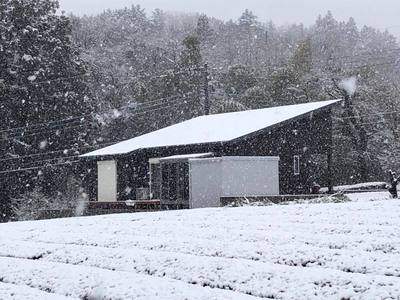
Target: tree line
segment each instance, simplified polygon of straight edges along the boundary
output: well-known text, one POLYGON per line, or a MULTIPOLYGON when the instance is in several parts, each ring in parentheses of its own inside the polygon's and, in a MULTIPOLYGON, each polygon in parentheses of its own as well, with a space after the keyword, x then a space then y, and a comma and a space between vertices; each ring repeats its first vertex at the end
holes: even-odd
POLYGON ((399 168, 399 84, 398 60, 400 49, 395 37, 388 32, 366 26, 358 27, 353 17, 346 21, 337 21, 330 12, 316 18, 315 23, 310 26, 299 24, 278 26, 272 22, 260 22, 254 12, 246 10, 235 20, 225 21, 199 14, 168 13, 158 9, 148 13, 138 5, 118 10, 108 10, 94 16, 57 15, 58 3, 54 0, 0 0, 0 99, 1 115, 0 159, 2 166, 0 171, 2 196, 14 198, 27 192, 44 193, 51 195, 65 194, 67 183, 73 179, 77 186, 91 170, 83 170, 75 163, 79 154, 120 140, 129 138, 203 114, 206 83, 210 94, 212 113, 233 111, 346 97, 352 107, 337 112, 334 117, 334 138, 335 184, 384 179, 384 170, 399 168), (344 92, 341 83, 345 78, 353 78, 358 88, 350 95, 344 92), (204 64, 208 65, 208 75, 204 71, 204 64))

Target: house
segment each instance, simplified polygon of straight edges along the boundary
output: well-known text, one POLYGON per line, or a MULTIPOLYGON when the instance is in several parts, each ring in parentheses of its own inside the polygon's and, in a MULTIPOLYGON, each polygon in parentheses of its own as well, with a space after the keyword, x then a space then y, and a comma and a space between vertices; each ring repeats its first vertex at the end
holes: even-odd
MULTIPOLYGON (((101 202, 143 199, 158 199, 162 201, 179 203, 181 207, 196 207, 196 205, 189 205, 191 194, 207 182, 210 184, 215 181, 205 180, 228 166, 231 168, 229 174, 235 181, 242 171, 248 180, 242 180, 242 192, 276 194, 308 194, 313 183, 331 186, 332 144, 332 109, 338 106, 342 100, 331 100, 245 111, 201 116, 82 155, 98 171, 93 173, 89 191, 90 198, 101 202), (275 183, 265 184, 269 178, 276 178, 275 183), (200 170, 203 163, 208 163, 206 170, 200 170), (203 173, 209 177, 197 175, 203 173), (257 167, 262 168, 252 173, 257 167)), ((228 185, 226 175, 222 176, 218 190, 223 190, 225 186, 232 186, 233 180, 228 185)))

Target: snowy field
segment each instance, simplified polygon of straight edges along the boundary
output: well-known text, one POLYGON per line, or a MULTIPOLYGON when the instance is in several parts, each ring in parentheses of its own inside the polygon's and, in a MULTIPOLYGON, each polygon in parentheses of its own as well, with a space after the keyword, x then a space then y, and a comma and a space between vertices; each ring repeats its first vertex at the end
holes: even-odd
POLYGON ((350 194, 352 202, 333 204, 311 204, 257 207, 227 208, 115 215, 5 224, 0 225, 0 299, 253 299, 262 298, 285 299, 400 299, 400 200, 390 200, 387 193, 350 194))

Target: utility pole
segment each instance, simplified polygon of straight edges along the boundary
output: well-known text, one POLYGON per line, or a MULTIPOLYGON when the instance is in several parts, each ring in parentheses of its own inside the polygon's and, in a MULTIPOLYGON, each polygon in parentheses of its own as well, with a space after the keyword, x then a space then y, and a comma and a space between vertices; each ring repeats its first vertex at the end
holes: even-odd
POLYGON ((328 126, 329 126, 328 141, 327 159, 327 163, 328 183, 328 191, 329 195, 334 193, 333 182, 333 127, 332 110, 329 111, 328 126))
POLYGON ((203 72, 204 80, 204 94, 205 98, 204 107, 204 115, 209 115, 210 113, 210 109, 209 90, 209 77, 208 68, 208 64, 204 64, 203 72))

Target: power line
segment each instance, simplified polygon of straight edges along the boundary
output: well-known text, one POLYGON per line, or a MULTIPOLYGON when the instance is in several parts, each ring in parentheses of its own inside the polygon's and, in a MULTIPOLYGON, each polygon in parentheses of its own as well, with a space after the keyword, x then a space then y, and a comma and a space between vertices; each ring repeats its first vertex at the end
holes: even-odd
POLYGON ((373 113, 367 114, 354 116, 352 117, 338 117, 333 119, 338 120, 355 119, 359 118, 358 119, 366 117, 374 116, 391 115, 391 114, 394 115, 400 114, 400 111, 385 111, 387 112, 373 113))
MULTIPOLYGON (((33 170, 38 170, 46 168, 49 168, 57 166, 70 165, 82 162, 81 160, 74 160, 76 161, 71 161, 55 164, 46 165, 35 167, 31 167, 19 169, 8 170, 4 171, 0 171, 0 175, 2 174, 6 174, 19 172, 23 172, 33 170)), ((373 124, 372 122, 371 124, 373 124)), ((361 125, 360 123, 359 125, 361 125)), ((53 160, 55 160, 54 158, 53 160)))
MULTIPOLYGON (((54 151, 45 153, 29 155, 12 158, 1 160, 0 161, 0 162, 16 160, 22 160, 22 159, 30 157, 43 156, 47 154, 52 154, 59 153, 66 150, 60 150, 58 151, 54 151)), ((133 115, 137 116, 137 115, 151 112, 176 106, 180 104, 181 103, 177 103, 172 105, 171 105, 168 107, 162 107, 154 109, 133 114, 133 115)), ((65 159, 69 157, 57 157, 48 160, 44 160, 34 161, 31 163, 37 163, 52 160, 61 159, 65 159)), ((108 146, 109 145, 117 143, 117 142, 114 143, 107 143, 108 146)), ((70 149, 68 150, 77 150, 74 148, 70 149)), ((179 98, 178 100, 174 100, 176 101, 180 100, 179 98)), ((192 101, 194 100, 196 99, 192 99, 192 101)), ((106 145, 102 145, 102 146, 106 146, 106 145)), ((95 147, 97 146, 92 146, 95 147)), ((81 149, 83 148, 78 148, 81 149)))
MULTIPOLYGON (((317 67, 324 67, 323 63, 331 62, 332 61, 339 62, 343 64, 361 63, 365 63, 367 58, 370 61, 375 59, 390 58, 395 58, 391 57, 397 53, 388 54, 391 52, 400 51, 400 48, 394 48, 379 52, 377 51, 376 53, 370 52, 350 55, 346 55, 333 57, 321 58, 312 58, 311 62, 314 68, 317 67), (340 59, 357 58, 357 57, 361 58, 357 60, 349 61, 340 61, 340 59), (371 58, 367 56, 376 56, 371 58), (386 55, 381 55, 386 53, 386 55), (365 60, 359 60, 361 59, 365 60)), ((285 63, 273 64, 267 64, 266 67, 273 68, 279 68, 286 67, 292 63, 291 61, 286 61, 285 63)))
MULTIPOLYGON (((391 123, 384 120, 376 120, 378 121, 370 122, 365 122, 354 124, 357 125, 365 125, 380 124, 386 124, 388 125, 393 124, 395 123, 391 123)), ((340 130, 338 127, 336 130, 340 130)))
MULTIPOLYGON (((136 106, 147 105, 147 104, 162 101, 163 99, 167 99, 172 98, 178 96, 173 96, 169 97, 161 98, 136 104, 136 106)), ((83 118, 87 116, 91 116, 93 114, 86 114, 81 116, 73 117, 69 117, 63 120, 59 120, 55 121, 54 122, 55 123, 59 122, 66 121, 74 120, 79 118, 83 118)), ((72 78, 70 77, 59 77, 59 78, 47 80, 41 82, 46 82, 65 79, 66 78, 72 78)), ((167 76, 168 75, 154 76, 150 76, 145 75, 141 77, 150 77, 159 78, 167 76)), ((8 129, 0 131, 0 133, 6 131, 16 129, 23 129, 26 127, 21 127, 9 129, 8 129)), ((43 125, 47 125, 53 122, 35 124, 38 126, 43 125)), ((112 108, 115 109, 120 109, 128 107, 130 105, 125 105, 119 108, 112 108)), ((134 79, 139 78, 142 76, 138 76, 133 78, 134 79)), ((74 77, 79 76, 83 74, 77 75, 71 77, 74 77)), ((86 73, 83 75, 88 74, 90 73, 86 73)), ((31 125, 31 126, 35 126, 36 125, 31 125)), ((169 70, 172 71, 174 70, 169 70)), ((182 73, 184 72, 179 72, 182 73)))
POLYGON ((56 128, 48 130, 44 130, 28 133, 18 133, 17 135, 13 134, 12 136, 7 136, 6 138, 0 139, 0 142, 5 141, 11 141, 15 139, 26 138, 26 137, 43 135, 47 133, 56 133, 56 135, 60 135, 62 131, 67 131, 78 128, 83 127, 90 127, 88 126, 97 124, 94 122, 87 124, 74 125, 70 126, 65 126, 61 128, 56 128))
MULTIPOLYGON (((379 51, 367 52, 356 54, 339 56, 326 58, 322 58, 312 61, 315 62, 324 62, 336 60, 341 59, 352 58, 356 57, 380 55, 379 58, 383 58, 382 53, 387 53, 391 52, 400 51, 400 48, 394 48, 390 49, 384 49, 383 51, 379 51)), ((166 72, 171 72, 172 74, 151 75, 151 74, 142 75, 138 75, 130 78, 132 80, 146 78, 155 79, 168 77, 170 75, 174 75, 187 74, 188 71, 198 71, 202 68, 195 68, 177 72, 175 69, 164 70, 166 72)), ((38 81, 31 81, 30 84, 35 85, 54 82, 58 81, 71 79, 83 76, 87 76, 93 74, 90 72, 84 72, 86 73, 81 73, 70 76, 64 76, 38 81)), ((269 67, 281 67, 286 66, 283 64, 270 64, 269 67)), ((25 72, 19 72, 19 74, 31 74, 36 71, 27 71, 25 72)), ((361 62, 359 61, 351 61, 346 63, 361 62)), ((125 85, 130 84, 131 80, 130 82, 123 84, 125 85)), ((289 63, 291 62, 287 62, 286 65, 289 63)))
MULTIPOLYGON (((364 60, 365 61, 351 61, 346 63, 348 64, 363 63, 363 65, 353 66, 351 67, 356 68, 374 67, 388 65, 393 65, 397 63, 397 61, 393 61, 389 62, 388 61, 384 62, 371 64, 364 60)), ((392 58, 390 57, 381 57, 384 58, 392 58)), ((321 67, 321 65, 317 66, 320 67, 321 67)))
MULTIPOLYGON (((0 133, 5 133, 10 131, 21 130, 25 130, 29 128, 32 128, 44 126, 63 126, 66 124, 60 124, 64 122, 70 123, 68 122, 82 122, 86 117, 91 116, 93 115, 91 114, 84 114, 86 115, 76 116, 72 116, 67 118, 49 122, 43 123, 37 123, 32 125, 19 127, 12 128, 1 130, 0 129, 0 133)), ((111 109, 107 111, 111 111, 113 109, 111 109)))
POLYGON ((20 169, 16 169, 4 171, 0 171, 0 175, 2 174, 6 174, 19 172, 23 172, 33 170, 37 170, 51 167, 67 165, 71 165, 75 163, 79 163, 83 161, 79 160, 74 160, 76 161, 71 161, 57 164, 47 165, 42 166, 38 167, 33 167, 20 169))
MULTIPOLYGON (((188 104, 186 103, 178 103, 172 104, 173 102, 177 102, 182 100, 180 99, 176 99, 167 106, 165 107, 154 108, 149 110, 145 110, 130 114, 130 116, 134 117, 141 116, 145 114, 152 113, 152 112, 170 108, 173 107, 183 104, 188 104)), ((29 134, 17 137, 0 139, 0 142, 10 141, 15 142, 16 139, 22 139, 26 137, 38 136, 43 134, 43 132, 41 132, 37 133, 29 134)), ((47 131, 49 133, 54 132, 59 130, 58 128, 57 130, 53 130, 47 131)), ((62 141, 76 141, 74 140, 65 140, 65 139, 62 141)), ((193 101, 197 99, 192 99, 190 100, 185 100, 188 101, 193 101)))
POLYGON ((79 122, 74 120, 82 119, 82 117, 67 117, 69 118, 61 119, 56 121, 52 121, 45 123, 39 123, 31 125, 25 126, 17 127, 6 129, 0 130, 0 134, 2 133, 6 133, 10 131, 22 130, 26 129, 30 127, 33 128, 41 126, 52 126, 52 124, 56 124, 53 126, 58 126, 63 125, 65 124, 58 124, 64 122, 70 123, 68 122, 79 122))
MULTIPOLYGON (((380 63, 368 64, 360 65, 352 67, 354 68, 362 68, 378 66, 393 65, 400 63, 400 59, 399 61, 388 61, 380 63)), ((258 80, 270 80, 270 78, 268 77, 260 76, 256 76, 254 77, 258 80)), ((285 67, 285 65, 278 65, 281 67, 285 67)))
MULTIPOLYGON (((2 139, 0 141, 11 141, 16 138, 23 138, 31 136, 35 136, 53 132, 64 131, 81 127, 87 127, 91 125, 99 125, 99 122, 92 122, 81 124, 78 123, 84 122, 84 120, 81 121, 75 121, 69 124, 57 124, 49 129, 38 129, 34 130, 30 129, 20 132, 14 132, 2 139), (61 126, 61 128, 57 128, 61 126)), ((155 104, 145 106, 145 107, 140 106, 134 109, 138 111, 130 114, 131 116, 139 115, 143 113, 151 112, 154 109, 161 105, 169 105, 164 108, 168 108, 172 104, 183 99, 173 99, 178 97, 176 95, 174 98, 170 98, 162 103, 153 103, 155 104)), ((86 121, 87 122, 90 120, 86 121)))
MULTIPOLYGON (((93 114, 86 114, 79 116, 74 116, 59 120, 45 123, 39 123, 32 125, 12 128, 0 130, 0 134, 10 132, 8 131, 25 130, 25 132, 27 128, 33 128, 43 126, 64 126, 64 128, 66 124, 59 124, 65 122, 69 123, 70 122, 85 122, 84 118, 89 117, 93 118, 93 114)), ((185 98, 187 95, 182 96, 174 96, 161 98, 154 100, 136 104, 134 108, 129 104, 116 108, 112 108, 105 110, 101 112, 97 112, 96 114, 109 113, 115 110, 121 110, 126 108, 141 109, 143 108, 143 110, 156 106, 164 104, 168 104, 170 100, 171 101, 179 97, 185 98)))
POLYGON ((49 162, 60 160, 67 160, 77 158, 79 158, 79 155, 72 155, 74 156, 58 157, 49 159, 37 160, 29 162, 26 163, 28 164, 35 164, 49 162))
MULTIPOLYGON (((78 76, 89 75, 88 73, 83 73, 85 74, 79 74, 74 76, 66 77, 61 77, 53 79, 42 81, 43 83, 47 82, 51 82, 66 79, 73 78, 78 76)), ((147 77, 148 78, 160 78, 168 76, 168 75, 153 76, 149 75, 145 75, 143 76, 137 76, 132 79, 134 79, 147 77)), ((39 131, 35 133, 37 134, 33 134, 27 135, 25 132, 25 135, 20 137, 22 138, 26 136, 32 136, 37 135, 41 133, 47 133, 50 131, 39 131)), ((62 126, 65 128, 74 128, 83 126, 85 125, 77 125, 76 127, 61 125, 63 124, 53 125, 55 126, 62 126)), ((365 55, 377 55, 374 53, 366 54, 364 53, 356 55, 350 56, 347 57, 355 57, 365 55)), ((386 63, 376 64, 370 64, 367 66, 381 65, 392 64, 392 62, 388 63, 387 61, 386 63)), ((132 115, 139 115, 142 113, 146 113, 145 109, 143 112, 140 111, 132 115)), ((92 114, 87 114, 89 115, 84 115, 80 117, 75 117, 78 118, 83 118, 92 114)), ((72 118, 68 118, 65 122, 71 122, 72 118)), ((393 49, 390 51, 396 51, 400 50, 400 48, 396 48, 398 49, 393 49)), ((161 101, 161 99, 157 99, 159 100, 154 100, 153 103, 161 101)), ((354 61, 352 62, 347 62, 350 63, 356 63, 361 61, 354 61)), ((120 108, 125 108, 129 107, 130 109, 129 105, 127 105, 120 108)), ((33 82, 33 84, 42 83, 40 82, 33 82)), ((157 106, 162 104, 155 104, 152 106, 157 106)), ((49 123, 45 123, 42 125, 47 125, 47 127, 49 123)), ((5 131, 14 130, 16 129, 9 129, 5 131)), ((143 105, 148 105, 148 103, 143 103, 143 105)), ((185 72, 180 72, 180 74, 187 73, 185 72)), ((60 120, 58 121, 54 121, 60 123, 61 122, 60 120)), ((33 125, 36 126, 40 126, 38 123, 37 125, 33 125)), ((384 58, 386 57, 380 57, 380 59, 384 58)), ((178 74, 176 71, 174 74, 178 74)), ((151 113, 151 110, 147 111, 151 113)), ((158 110, 162 108, 158 108, 157 110, 158 110)), ((23 129, 27 127, 22 127, 23 129)), ((328 59, 326 60, 330 60, 332 59, 328 59)), ((82 121, 78 121, 76 122, 80 122, 82 121)), ((53 132, 53 129, 52 131, 49 132, 53 132)))
POLYGON ((90 75, 90 73, 84 72, 86 73, 82 73, 70 76, 60 77, 52 79, 50 79, 39 81, 29 81, 29 84, 32 85, 37 85, 48 84, 54 82, 58 82, 58 81, 74 79, 76 78, 90 75))
POLYGON ((42 156, 64 152, 76 151, 84 149, 87 149, 100 147, 104 147, 115 144, 115 142, 111 142, 109 143, 101 143, 96 145, 79 147, 65 149, 53 151, 46 152, 42 153, 38 153, 29 155, 25 155, 11 158, 3 159, 0 160, 0 162, 3 162, 16 160, 20 160, 22 159, 35 157, 42 156))
MULTIPOLYGON (((90 73, 85 72, 87 73, 83 73, 67 77, 62 77, 51 79, 45 80, 38 82, 32 82, 32 84, 38 84, 51 82, 74 78, 79 76, 90 75, 90 73)), ((164 74, 155 76, 153 75, 148 75, 136 76, 131 79, 148 78, 162 78, 166 77, 171 74, 164 74)), ((379 53, 374 53, 370 52, 368 53, 364 53, 338 57, 341 58, 348 58, 369 55, 379 55, 379 53)), ((66 119, 62 120, 54 121, 55 122, 60 122, 64 121, 69 122, 78 118, 83 118, 87 116, 91 116, 91 114, 88 114, 77 117, 70 117, 66 119)), ((194 69, 192 70, 187 70, 179 72, 176 72, 176 70, 167 70, 167 72, 173 72, 174 75, 183 74, 187 74, 188 71, 197 71, 201 69, 194 69)), ((19 128, 8 129, 0 131, 0 133, 18 129, 23 129, 27 127, 17 127, 19 128)), ((400 48, 393 48, 395 49, 389 49, 380 52, 385 52, 400 51, 400 48)), ((318 59, 319 62, 324 62, 332 60, 337 59, 337 58, 318 59)), ((366 66, 374 66, 391 64, 395 62, 386 63, 376 64, 369 64, 366 66)), ((45 123, 33 125, 32 126, 48 125, 53 122, 48 122, 50 123, 45 123)), ((364 62, 366 61, 350 61, 349 63, 357 63, 364 62)), ((147 101, 146 103, 141 103, 137 105, 146 105, 147 101)), ((385 56, 380 56, 379 59, 385 58, 385 56)), ((156 101, 161 101, 163 98, 155 100, 156 101)), ((124 106, 119 109, 121 109, 128 106, 124 106)), ((286 65, 279 65, 281 67, 286 65)), ((273 64, 268 66, 274 66, 273 64)))
MULTIPOLYGON (((400 48, 394 48, 390 49, 387 49, 383 51, 366 52, 357 54, 345 55, 333 57, 324 58, 320 58, 314 61, 320 62, 333 61, 337 61, 338 59, 357 58, 357 57, 366 58, 369 56, 374 56, 377 58, 386 57, 389 56, 388 53, 393 52, 400 51, 400 48), (384 55, 381 54, 386 54, 386 56, 384 55)), ((355 60, 352 62, 360 62, 356 60, 355 60)), ((393 55, 395 54, 390 54, 393 55)))
MULTIPOLYGON (((353 54, 349 55, 341 56, 338 58, 351 58, 363 56, 367 57, 368 56, 376 56, 380 55, 380 57, 382 57, 381 55, 386 53, 387 54, 391 52, 393 52, 400 51, 400 48, 391 48, 393 49, 388 49, 381 51, 380 50, 376 51, 371 51, 357 54, 353 54)), ((329 60, 334 60, 337 58, 331 57, 333 58, 329 58, 329 60)), ((393 53, 392 55, 394 55, 393 53)))
MULTIPOLYGON (((30 137, 39 136, 43 135, 47 133, 51 133, 61 131, 68 131, 73 129, 85 127, 89 127, 91 125, 100 125, 96 122, 90 122, 92 123, 69 126, 65 126, 61 129, 57 128, 48 130, 41 130, 36 132, 30 133, 20 133, 20 135, 16 136, 7 137, 2 139, 0 139, 0 142, 14 141, 17 139, 21 139, 30 137)), ((180 99, 176 99, 168 102, 168 106, 160 107, 156 107, 162 104, 159 104, 148 107, 151 109, 146 109, 138 111, 138 112, 131 113, 128 115, 134 117, 139 116, 156 111, 163 109, 167 109, 178 105, 181 104, 181 103, 174 103, 182 100, 180 99)), ((195 99, 191 100, 192 101, 195 99)))
MULTIPOLYGON (((373 53, 371 52, 345 56, 341 56, 333 58, 320 59, 316 61, 323 62, 332 60, 336 60, 338 58, 349 58, 368 55, 378 55, 383 52, 400 51, 400 48, 391 49, 382 51, 380 53, 373 53)), ((61 77, 53 79, 44 80, 40 82, 35 82, 34 84, 50 82, 73 78, 78 76, 89 75, 91 73, 84 73, 82 74, 78 74, 73 76, 65 77, 61 77)), ((145 75, 132 77, 131 79, 148 78, 163 78, 168 76, 170 74, 164 74, 160 75, 145 75)), ((176 70, 166 70, 174 73, 172 74, 176 75, 181 74, 185 74, 189 71, 198 71, 203 69, 201 68, 194 68, 196 69, 191 69, 179 72, 176 72, 176 70)), ((350 61, 345 63, 360 63, 360 62, 364 63, 365 61, 356 60, 354 61, 350 61)), ((391 57, 395 54, 391 54, 391 56, 381 56, 377 59, 389 58, 387 57, 393 58, 391 57)), ((381 65, 386 64, 390 64, 393 62, 387 63, 380 64, 368 64, 368 66, 381 65)), ((81 118, 89 115, 85 115, 75 118, 81 118)), ((162 98, 154 101, 159 101, 164 98, 162 98)), ((145 102, 140 104, 146 104, 145 102)), ((281 66, 286 66, 284 65, 278 65, 281 66)), ((274 66, 273 64, 269 66, 274 66)), ((70 118, 65 120, 70 120, 70 118)))

